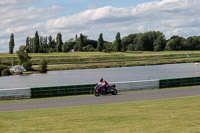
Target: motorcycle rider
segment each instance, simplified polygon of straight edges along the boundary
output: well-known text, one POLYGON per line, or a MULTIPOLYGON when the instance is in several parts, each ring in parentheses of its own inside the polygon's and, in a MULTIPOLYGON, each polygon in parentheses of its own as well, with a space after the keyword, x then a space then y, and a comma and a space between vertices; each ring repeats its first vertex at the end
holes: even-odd
MULTIPOLYGON (((100 78, 101 86, 100 87, 105 89, 105 90, 107 94, 108 88, 108 83, 106 82, 107 81, 102 78, 100 78)), ((102 89, 101 91, 103 91, 102 89)))

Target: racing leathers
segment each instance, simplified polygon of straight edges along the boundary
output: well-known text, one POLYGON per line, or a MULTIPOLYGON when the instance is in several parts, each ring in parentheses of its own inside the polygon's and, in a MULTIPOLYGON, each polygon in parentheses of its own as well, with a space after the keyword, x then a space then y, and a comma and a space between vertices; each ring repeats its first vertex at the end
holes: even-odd
POLYGON ((108 84, 104 79, 101 83, 101 86, 100 87, 105 89, 106 93, 108 89, 108 84))

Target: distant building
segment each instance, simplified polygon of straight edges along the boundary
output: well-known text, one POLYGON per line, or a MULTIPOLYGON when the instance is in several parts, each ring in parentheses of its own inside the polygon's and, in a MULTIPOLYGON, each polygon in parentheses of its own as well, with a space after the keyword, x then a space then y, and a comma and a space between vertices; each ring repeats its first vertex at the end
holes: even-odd
POLYGON ((75 52, 75 50, 73 49, 71 49, 70 52, 75 52))

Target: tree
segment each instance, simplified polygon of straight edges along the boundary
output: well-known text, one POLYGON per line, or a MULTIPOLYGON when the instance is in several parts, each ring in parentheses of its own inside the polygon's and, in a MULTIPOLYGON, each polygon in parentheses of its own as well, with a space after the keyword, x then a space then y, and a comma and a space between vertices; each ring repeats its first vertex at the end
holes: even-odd
POLYGON ((62 52, 68 52, 68 44, 69 43, 65 42, 62 47, 62 52))
POLYGON ((120 52, 122 47, 121 44, 121 39, 119 31, 116 36, 116 39, 114 43, 116 48, 116 51, 120 52))
POLYGON ((97 48, 99 52, 102 52, 103 48, 103 42, 104 44, 103 36, 102 32, 99 36, 98 41, 98 47, 97 48))
POLYGON ((82 51, 83 41, 83 36, 81 32, 78 42, 78 51, 82 51))
MULTIPOLYGON (((124 41, 124 43, 122 43, 123 51, 127 51, 127 45, 124 41)), ((122 42, 123 42, 123 41, 122 40, 122 42)))
POLYGON ((135 49, 134 45, 133 44, 129 44, 131 45, 128 45, 128 49, 126 50, 130 51, 134 51, 135 49))
POLYGON ((154 51, 160 51, 164 50, 166 42, 165 36, 162 34, 158 36, 158 37, 154 42, 154 51))
POLYGON ((13 54, 13 50, 15 45, 14 40, 14 35, 15 34, 11 33, 9 44, 9 54, 13 54))
POLYGON ((44 53, 48 53, 48 46, 47 41, 47 37, 48 36, 44 37, 43 46, 43 51, 44 53))
POLYGON ((192 36, 194 37, 189 37, 186 41, 185 45, 185 49, 190 50, 200 50, 200 36, 192 36))
POLYGON ((51 34, 48 38, 48 47, 50 48, 54 47, 52 45, 52 39, 51 34))
POLYGON ((39 45, 39 53, 47 53, 48 51, 47 37, 40 36, 39 45))
POLYGON ((167 41, 165 49, 170 51, 183 50, 184 50, 184 44, 186 40, 182 37, 176 36, 172 36, 168 42, 167 41))
POLYGON ((38 31, 36 31, 34 39, 33 48, 33 53, 38 53, 39 51, 39 38, 38 31))
POLYGON ((194 44, 193 37, 188 37, 186 41, 186 45, 184 45, 184 49, 187 50, 195 50, 196 49, 196 45, 194 44))
POLYGON ((138 34, 137 38, 137 42, 135 48, 136 51, 144 51, 145 49, 145 35, 143 34, 138 34))
POLYGON ((28 54, 30 52, 31 52, 30 39, 28 36, 26 39, 26 46, 28 54))
POLYGON ((76 33, 75 38, 75 42, 78 42, 78 37, 76 33))
POLYGON ((48 52, 55 52, 56 50, 55 51, 56 42, 55 44, 55 39, 52 40, 51 34, 48 38, 48 52))
POLYGON ((76 43, 72 37, 71 39, 70 39, 63 44, 62 49, 63 52, 68 52, 73 49, 73 48, 76 43))
POLYGON ((20 63, 20 65, 23 65, 26 70, 32 70, 32 67, 31 58, 28 54, 28 52, 26 46, 20 46, 19 50, 16 52, 18 56, 20 63))
POLYGON ((43 36, 40 36, 39 43, 39 51, 37 52, 42 53, 43 53, 43 43, 44 39, 43 36))
POLYGON ((135 48, 137 34, 131 34, 127 36, 122 39, 123 52, 124 51, 128 51, 126 50, 130 51, 134 51, 134 46, 135 48))
POLYGON ((33 37, 34 38, 29 37, 30 45, 30 49, 29 47, 30 53, 33 53, 33 49, 34 43, 35 38, 33 37))
POLYGON ((61 33, 58 33, 56 39, 56 51, 58 52, 62 52, 62 48, 63 42, 62 41, 62 37, 61 33))
POLYGON ((166 44, 165 50, 170 51, 176 50, 175 49, 174 39, 170 39, 166 44))
POLYGON ((114 44, 111 42, 105 42, 103 46, 103 52, 109 52, 114 51, 114 44))

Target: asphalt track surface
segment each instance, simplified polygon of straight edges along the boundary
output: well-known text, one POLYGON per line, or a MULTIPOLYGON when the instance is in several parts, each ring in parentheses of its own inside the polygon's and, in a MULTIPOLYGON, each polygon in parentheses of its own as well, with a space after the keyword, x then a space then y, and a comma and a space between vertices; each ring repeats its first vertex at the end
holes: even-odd
POLYGON ((144 92, 128 93, 124 93, 116 95, 109 95, 97 97, 93 96, 76 97, 68 98, 51 99, 43 100, 38 100, 28 101, 16 102, 0 103, 0 112, 16 111, 27 110, 41 109, 56 108, 67 107, 82 106, 91 105, 110 104, 115 103, 132 102, 141 101, 152 100, 165 99, 183 97, 196 96, 200 96, 200 87, 190 87, 192 88, 172 89, 164 90, 148 91, 144 92))

